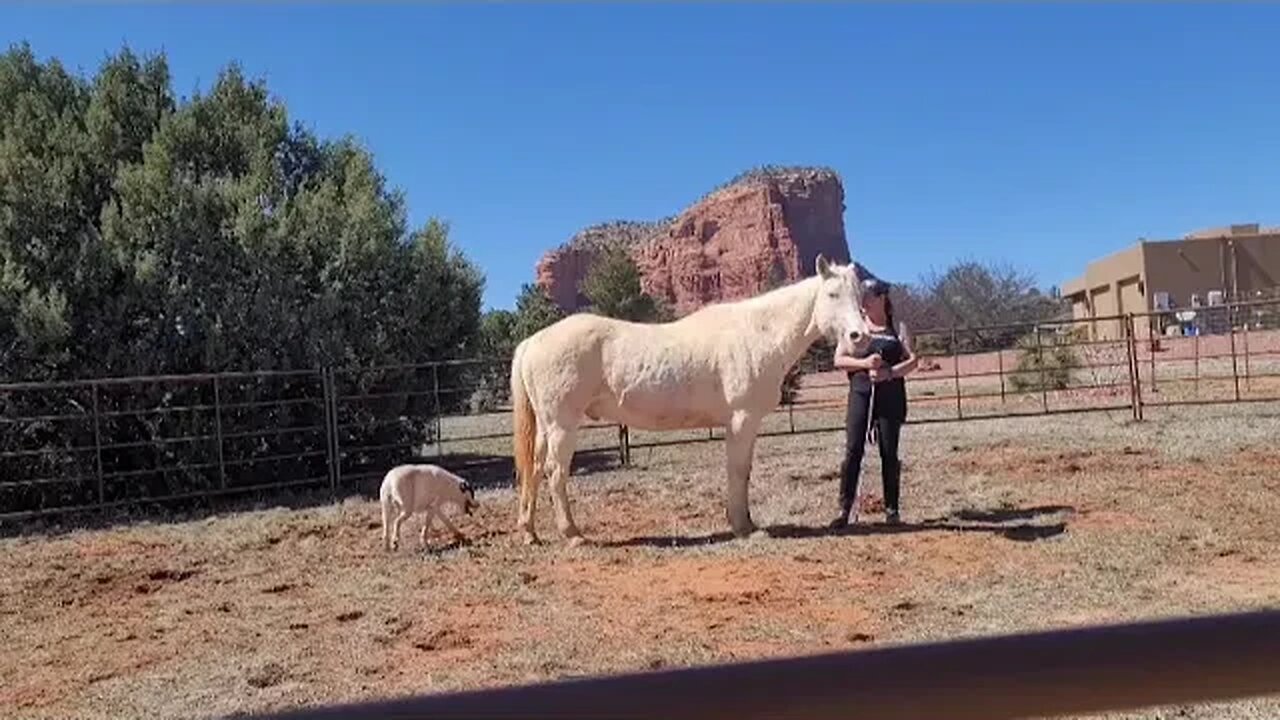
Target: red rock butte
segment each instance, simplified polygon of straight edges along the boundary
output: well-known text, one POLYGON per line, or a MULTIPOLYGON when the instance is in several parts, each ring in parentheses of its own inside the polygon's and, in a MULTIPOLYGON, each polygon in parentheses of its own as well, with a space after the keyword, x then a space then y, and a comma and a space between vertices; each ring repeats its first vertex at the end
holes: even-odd
POLYGON ((612 243, 623 243, 641 271, 643 291, 667 303, 680 316, 710 303, 741 299, 813 274, 816 257, 821 253, 832 261, 848 262, 850 256, 844 228, 844 191, 837 172, 824 168, 765 168, 750 170, 714 190, 676 216, 653 222, 617 221, 585 228, 563 245, 545 254, 536 265, 536 282, 559 307, 571 313, 589 305, 579 288, 598 250, 612 243))

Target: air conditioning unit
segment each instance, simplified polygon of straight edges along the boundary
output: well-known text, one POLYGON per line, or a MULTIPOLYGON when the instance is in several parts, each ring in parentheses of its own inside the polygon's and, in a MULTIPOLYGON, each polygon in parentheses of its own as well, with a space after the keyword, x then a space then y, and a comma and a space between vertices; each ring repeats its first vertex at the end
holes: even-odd
POLYGON ((1209 305, 1212 306, 1220 305, 1224 303, 1224 292, 1221 290, 1210 290, 1207 295, 1207 300, 1209 305))
POLYGON ((1169 292, 1165 291, 1154 291, 1153 298, 1154 310, 1159 311, 1167 311, 1171 309, 1171 298, 1169 292))

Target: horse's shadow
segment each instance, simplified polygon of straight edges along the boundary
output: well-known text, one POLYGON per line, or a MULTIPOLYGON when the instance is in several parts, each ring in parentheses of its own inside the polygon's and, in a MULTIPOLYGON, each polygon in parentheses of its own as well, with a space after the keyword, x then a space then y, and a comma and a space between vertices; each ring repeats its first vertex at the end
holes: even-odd
MULTIPOLYGON (((1026 522, 1044 516, 1065 512, 1074 513, 1074 507, 1063 505, 1047 505, 1025 508, 986 510, 964 509, 943 517, 926 519, 919 522, 894 524, 861 522, 837 528, 824 525, 811 526, 783 523, 763 528, 770 538, 789 539, 807 539, 827 537, 862 536, 945 531, 956 532, 989 533, 1016 542, 1029 542, 1056 537, 1066 532, 1067 523, 1063 521, 1049 524, 1038 524, 1026 522), (1016 520, 1024 521, 1017 524, 1004 524, 1016 520)), ((643 536, 617 541, 601 543, 606 547, 649 547, 674 548, 721 544, 735 539, 729 531, 700 535, 643 536)))

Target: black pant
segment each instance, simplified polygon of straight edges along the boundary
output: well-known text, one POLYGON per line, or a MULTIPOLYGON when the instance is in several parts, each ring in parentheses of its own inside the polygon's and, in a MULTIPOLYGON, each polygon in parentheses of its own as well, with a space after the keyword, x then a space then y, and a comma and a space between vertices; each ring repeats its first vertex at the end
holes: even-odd
MULTIPOLYGON (((878 386, 873 411, 878 435, 877 439, 882 466, 883 489, 886 511, 897 512, 899 504, 900 462, 898 455, 900 430, 904 420, 903 413, 894 411, 901 407, 900 398, 890 397, 878 386)), ((855 501, 866 440, 870 395, 851 390, 849 396, 846 423, 846 451, 843 463, 840 496, 841 510, 848 514, 855 501)))

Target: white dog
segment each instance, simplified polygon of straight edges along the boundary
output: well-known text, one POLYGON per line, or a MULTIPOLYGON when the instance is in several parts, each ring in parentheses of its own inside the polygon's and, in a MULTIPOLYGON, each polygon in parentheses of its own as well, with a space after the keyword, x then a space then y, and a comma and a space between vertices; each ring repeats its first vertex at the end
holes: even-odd
POLYGON ((466 480, 438 466, 431 464, 410 464, 393 467, 385 476, 380 489, 384 549, 390 551, 398 548, 402 523, 414 513, 423 512, 427 516, 420 535, 421 545, 425 547, 427 534, 433 519, 437 517, 459 542, 465 537, 448 519, 441 510, 442 505, 453 504, 469 516, 478 505, 474 498, 474 490, 466 480))

